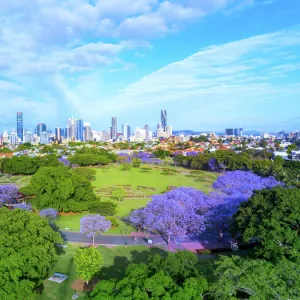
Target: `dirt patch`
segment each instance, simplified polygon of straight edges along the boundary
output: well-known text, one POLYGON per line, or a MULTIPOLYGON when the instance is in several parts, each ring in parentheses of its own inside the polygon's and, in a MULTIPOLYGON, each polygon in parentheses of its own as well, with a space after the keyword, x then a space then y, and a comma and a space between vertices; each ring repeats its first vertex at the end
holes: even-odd
POLYGON ((59 212, 59 216, 68 216, 77 215, 81 213, 71 212, 59 212))

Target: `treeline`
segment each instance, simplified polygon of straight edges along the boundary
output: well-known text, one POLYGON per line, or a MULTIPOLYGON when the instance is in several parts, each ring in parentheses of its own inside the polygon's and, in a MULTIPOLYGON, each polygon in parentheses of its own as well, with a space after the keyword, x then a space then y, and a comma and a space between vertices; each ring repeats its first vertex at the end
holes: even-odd
POLYGON ((264 177, 273 176, 278 180, 282 181, 288 184, 298 185, 297 175, 299 178, 300 172, 300 162, 294 161, 286 161, 281 157, 273 157, 273 152, 266 150, 259 151, 251 149, 248 149, 240 153, 237 153, 233 151, 225 151, 219 150, 212 153, 204 153, 197 156, 187 156, 179 155, 174 158, 175 164, 188 168, 199 170, 204 170, 218 172, 229 170, 230 171, 240 170, 247 171, 252 171, 256 174, 264 177))
POLYGON ((51 166, 56 167, 62 165, 58 160, 58 157, 54 154, 50 154, 42 157, 32 157, 23 155, 21 156, 13 156, 10 158, 5 158, 0 160, 0 172, 3 173, 13 175, 31 175, 37 172, 38 169, 45 166, 51 166))
POLYGON ((74 155, 69 156, 68 158, 71 163, 74 164, 81 166, 86 166, 105 165, 116 161, 117 155, 108 151, 104 149, 98 148, 94 148, 82 147, 84 148, 77 149, 74 155))

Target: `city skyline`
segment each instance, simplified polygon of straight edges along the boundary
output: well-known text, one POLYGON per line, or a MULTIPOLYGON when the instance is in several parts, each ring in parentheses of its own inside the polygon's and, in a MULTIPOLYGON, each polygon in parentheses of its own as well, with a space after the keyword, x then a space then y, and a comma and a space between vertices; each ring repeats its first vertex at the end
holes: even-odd
POLYGON ((294 0, 287 2, 283 0, 261 1, 230 0, 218 1, 162 1, 136 0, 134 5, 129 5, 131 0, 122 0, 121 4, 113 0, 93 1, 83 0, 71 5, 54 0, 43 4, 27 1, 20 4, 19 9, 6 2, 1 5, 0 41, 0 56, 5 60, 0 60, 0 131, 15 129, 15 112, 22 111, 28 122, 23 127, 30 129, 43 122, 52 129, 58 126, 64 128, 65 121, 72 113, 84 120, 89 120, 97 130, 104 130, 110 122, 111 116, 117 116, 120 124, 128 122, 133 128, 147 124, 154 129, 157 124, 157 111, 163 106, 173 118, 172 123, 174 130, 222 131, 227 127, 243 127, 250 130, 267 131, 296 130, 300 120, 299 111, 295 108, 299 105, 300 91, 299 79, 300 65, 299 53, 300 47, 299 4, 294 0), (120 12, 120 5, 127 8, 120 12), (29 14, 34 7, 35 14, 29 14))

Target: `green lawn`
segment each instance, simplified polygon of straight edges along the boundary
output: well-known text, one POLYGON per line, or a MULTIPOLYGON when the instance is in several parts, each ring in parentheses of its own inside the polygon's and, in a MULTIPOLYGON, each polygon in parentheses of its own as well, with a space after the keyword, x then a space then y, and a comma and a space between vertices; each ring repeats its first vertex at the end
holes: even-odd
MULTIPOLYGON (((123 171, 121 167, 117 165, 113 165, 106 169, 97 169, 96 180, 92 182, 95 192, 99 189, 107 187, 121 187, 123 185, 130 185, 133 190, 137 189, 140 186, 151 188, 155 190, 147 190, 146 197, 150 197, 151 194, 155 194, 165 192, 168 186, 184 186, 196 188, 205 192, 208 192, 212 184, 217 179, 217 174, 208 172, 202 172, 207 176, 207 181, 195 181, 195 177, 187 177, 190 171, 183 168, 176 168, 177 172, 175 175, 161 175, 161 167, 152 169, 152 171, 148 173, 142 172, 137 168, 132 168, 131 171, 123 171)), ((116 216, 123 217, 129 215, 132 210, 143 207, 151 200, 150 198, 130 199, 126 198, 123 202, 119 203, 115 200, 108 197, 101 197, 102 200, 108 200, 115 201, 118 205, 116 216)), ((56 223, 59 228, 63 229, 67 227, 71 231, 79 231, 80 225, 80 219, 85 215, 90 213, 80 213, 80 214, 61 216, 56 223)), ((125 224, 124 222, 120 221, 119 227, 110 229, 107 234, 124 234, 125 231, 129 232, 134 231, 134 228, 125 224)))
MULTIPOLYGON (((126 267, 130 262, 141 263, 147 263, 149 255, 153 253, 163 253, 166 251, 157 247, 150 248, 145 246, 120 246, 112 248, 107 248, 100 245, 97 249, 100 251, 104 258, 104 265, 101 271, 101 279, 120 278, 124 276, 126 267)), ((80 245, 76 244, 68 244, 68 248, 64 248, 65 253, 61 255, 55 266, 54 266, 50 272, 50 276, 57 272, 70 276, 67 280, 60 284, 45 280, 43 293, 38 298, 38 300, 47 300, 70 299, 74 292, 71 287, 74 281, 77 279, 75 267, 73 263, 73 256, 80 245)), ((211 275, 211 272, 215 258, 201 258, 201 269, 205 275, 211 275)), ((79 300, 87 299, 86 294, 81 294, 79 300)))
POLYGON ((5 184, 14 184, 19 188, 23 187, 29 184, 31 177, 30 175, 20 175, 16 176, 10 175, 6 175, 0 174, 0 185, 5 184))

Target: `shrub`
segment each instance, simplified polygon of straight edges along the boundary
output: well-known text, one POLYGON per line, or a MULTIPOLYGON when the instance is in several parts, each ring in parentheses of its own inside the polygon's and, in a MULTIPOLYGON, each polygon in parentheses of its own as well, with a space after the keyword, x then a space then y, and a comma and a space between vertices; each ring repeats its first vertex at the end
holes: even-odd
POLYGON ((113 216, 109 216, 105 218, 107 219, 107 220, 111 222, 112 227, 118 227, 119 225, 119 219, 118 221, 117 217, 113 216))
POLYGON ((114 203, 110 201, 101 201, 99 202, 95 202, 91 204, 89 208, 89 212, 94 213, 98 213, 103 216, 111 216, 115 215, 116 211, 117 204, 114 203))
POLYGON ((201 249, 197 250, 198 255, 199 254, 206 255, 211 254, 211 250, 207 249, 201 249))

